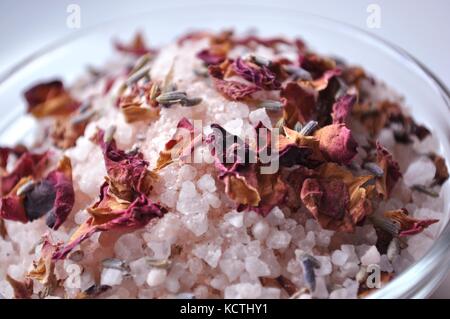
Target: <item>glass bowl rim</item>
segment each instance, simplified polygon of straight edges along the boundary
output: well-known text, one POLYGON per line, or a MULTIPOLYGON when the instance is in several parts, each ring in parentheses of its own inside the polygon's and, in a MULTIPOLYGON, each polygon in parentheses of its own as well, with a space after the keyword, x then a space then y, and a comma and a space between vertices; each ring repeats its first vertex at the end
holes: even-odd
MULTIPOLYGON (((116 17, 87 27, 53 41, 30 54, 0 73, 0 87, 6 83, 15 75, 37 60, 56 50, 93 33, 102 31, 112 24, 123 23, 130 19, 139 19, 150 15, 162 10, 194 10, 200 8, 205 9, 205 7, 217 10, 220 7, 235 11, 237 7, 257 11, 276 10, 280 13, 296 14, 311 22, 334 27, 330 32, 345 33, 359 40, 364 39, 373 41, 378 47, 400 58, 411 71, 418 72, 431 82, 428 83, 433 86, 441 96, 450 111, 450 90, 431 70, 409 52, 397 45, 373 33, 348 23, 332 18, 299 10, 291 6, 261 4, 211 3, 207 3, 154 5, 151 10, 116 17)), ((424 255, 391 281, 388 285, 371 294, 368 298, 390 298, 403 296, 406 291, 405 286, 412 287, 423 284, 429 273, 414 274, 415 270, 424 266, 436 267, 440 254, 444 254, 450 263, 450 224, 447 220, 447 223, 431 246, 424 255), (409 285, 402 285, 409 279, 409 285), (389 293, 385 294, 387 287, 389 293)), ((439 285, 445 277, 433 283, 426 293, 419 296, 425 297, 430 295, 439 285)), ((409 296, 415 297, 418 295, 414 293, 409 296)), ((446 271, 450 268, 447 262, 446 271)))

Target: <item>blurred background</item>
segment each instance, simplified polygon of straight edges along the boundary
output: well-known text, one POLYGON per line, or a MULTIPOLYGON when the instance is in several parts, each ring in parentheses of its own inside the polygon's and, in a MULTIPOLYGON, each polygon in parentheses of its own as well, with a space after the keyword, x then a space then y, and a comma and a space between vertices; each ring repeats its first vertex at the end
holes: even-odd
MULTIPOLYGON (((225 3, 248 3, 262 6, 273 5, 284 7, 295 7, 299 10, 324 16, 348 23, 371 32, 404 48, 426 65, 450 88, 450 21, 448 17, 450 10, 450 0, 420 0, 416 1, 400 0, 343 0, 339 1, 325 0, 256 0, 229 0, 225 3), (376 20, 369 20, 374 13, 378 16, 376 20)), ((152 8, 171 4, 187 5, 187 0, 166 0, 162 1, 146 0, 109 1, 103 0, 42 0, 38 1, 20 0, 1 0, 0 5, 0 76, 34 52, 59 39, 115 18, 151 10, 152 8), (73 10, 80 10, 80 19, 71 23, 66 22, 73 10)), ((450 275, 445 283, 434 293, 433 298, 450 298, 450 275)), ((202 1, 190 0, 189 3, 211 3, 211 1, 202 1)))

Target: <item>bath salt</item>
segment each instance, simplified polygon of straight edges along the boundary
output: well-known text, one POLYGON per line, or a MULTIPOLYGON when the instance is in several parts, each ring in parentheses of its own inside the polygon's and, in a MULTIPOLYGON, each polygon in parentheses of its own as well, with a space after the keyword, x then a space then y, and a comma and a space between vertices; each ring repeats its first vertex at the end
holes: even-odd
POLYGON ((199 189, 203 192, 208 192, 213 193, 217 190, 214 178, 209 174, 205 174, 197 181, 197 185, 199 189))
POLYGON ((101 284, 107 286, 113 286, 120 285, 122 282, 123 278, 123 274, 121 270, 110 268, 104 268, 101 274, 101 284))
POLYGON ((436 172, 436 168, 432 161, 426 157, 421 157, 415 161, 409 166, 404 175, 404 181, 407 186, 422 185, 427 185, 431 182, 434 177, 436 172))
POLYGON ((165 269, 156 268, 152 268, 149 272, 146 279, 146 283, 151 287, 156 287, 163 284, 165 281, 167 274, 167 270, 165 269))
POLYGON ((261 297, 262 289, 260 284, 241 283, 243 284, 238 284, 229 286, 225 289, 224 294, 224 298, 229 299, 253 299, 261 297))
MULTIPOLYGON (((429 250, 446 220, 444 200, 448 190, 445 159, 438 153, 439 140, 404 109, 404 99, 375 76, 347 63, 317 54, 305 44, 304 51, 294 39, 271 39, 228 32, 220 33, 209 32, 189 35, 163 47, 153 47, 138 37, 128 43, 119 41, 113 58, 71 83, 59 81, 42 82, 28 89, 23 99, 31 121, 36 121, 35 146, 0 147, 0 169, 4 176, 22 175, 14 169, 21 158, 30 157, 25 165, 28 172, 10 184, 2 182, 1 197, 20 208, 12 210, 3 204, 0 221, 0 296, 13 298, 13 292, 5 277, 6 273, 23 281, 45 255, 52 254, 51 269, 58 280, 48 298, 73 298, 91 288, 109 286, 89 298, 239 298, 334 298, 359 298, 365 289, 358 284, 360 270, 375 264, 396 278, 429 250), (382 229, 393 223, 399 224, 403 245, 387 251, 382 229), (78 282, 70 279, 70 269, 83 269, 78 282), (271 163, 265 163, 267 150, 277 146, 271 163), (57 105, 57 117, 47 107, 57 105), (267 173, 266 164, 277 169, 267 173), (22 184, 31 175, 33 182, 22 184), (318 111, 317 105, 328 106, 318 111)), ((47 288, 33 278, 34 290, 32 298, 41 297, 47 288)))

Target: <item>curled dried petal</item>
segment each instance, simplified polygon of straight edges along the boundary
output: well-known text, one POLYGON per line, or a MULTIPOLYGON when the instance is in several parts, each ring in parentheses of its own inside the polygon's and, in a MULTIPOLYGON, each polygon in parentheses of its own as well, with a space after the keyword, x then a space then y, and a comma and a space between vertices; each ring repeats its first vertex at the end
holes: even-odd
POLYGON ((114 44, 115 48, 120 52, 133 55, 138 57, 149 53, 155 55, 156 51, 151 49, 148 47, 142 34, 138 32, 134 37, 131 42, 132 43, 127 44, 120 42, 116 41, 114 44))
POLYGON ((24 95, 28 105, 27 106, 28 113, 31 113, 34 117, 39 118, 53 116, 64 116, 68 115, 74 111, 79 107, 80 103, 77 101, 66 91, 62 82, 58 80, 38 84, 25 91, 24 95))
POLYGON ((188 119, 184 118, 178 122, 177 129, 172 138, 165 144, 165 148, 160 152, 156 167, 156 170, 159 170, 171 164, 175 160, 180 159, 182 160, 190 155, 194 149, 196 145, 202 142, 203 138, 202 133, 195 132, 194 127, 188 119))
POLYGON ((245 61, 241 58, 237 58, 232 65, 232 67, 236 74, 237 74, 246 80, 260 88, 266 90, 276 90, 280 89, 281 85, 276 76, 268 67, 264 66, 259 66, 255 64, 245 61))
POLYGON ((447 166, 444 158, 443 157, 436 154, 430 154, 429 158, 433 161, 436 168, 436 173, 434 179, 434 183, 438 185, 441 185, 447 181, 449 177, 449 174, 447 166))
POLYGON ((30 299, 33 293, 33 281, 29 278, 25 278, 25 280, 23 281, 19 281, 13 278, 8 274, 7 273, 6 278, 6 279, 13 289, 15 299, 30 299))
POLYGON ((399 165, 393 158, 392 154, 379 143, 377 142, 376 146, 377 148, 377 160, 378 166, 382 169, 384 173, 382 177, 376 180, 376 188, 378 193, 386 200, 389 196, 396 183, 402 176, 399 165))
MULTIPOLYGON (((140 193, 133 202, 128 204, 122 203, 126 207, 115 210, 104 211, 100 214, 98 210, 83 224, 76 231, 69 240, 67 244, 62 248, 57 250, 52 256, 54 260, 64 259, 76 246, 93 235, 94 233, 112 230, 130 231, 144 227, 152 220, 156 218, 160 218, 168 211, 160 205, 153 203, 149 198, 140 193)), ((108 192, 107 185, 103 185, 103 193, 108 192)), ((105 197, 101 197, 100 202, 93 207, 98 207, 105 197)))
POLYGON ((143 154, 140 152, 136 152, 128 153, 117 148, 116 142, 113 138, 108 141, 105 141, 105 133, 103 130, 99 130, 96 137, 102 149, 109 181, 110 181, 112 191, 119 197, 123 199, 132 200, 137 193, 141 193, 148 194, 152 187, 152 181, 157 178, 154 173, 150 172, 147 168, 149 163, 143 159, 143 154))
POLYGON ((320 149, 326 158, 330 161, 335 162, 341 164, 348 164, 354 157, 357 153, 357 143, 353 138, 350 130, 343 124, 333 124, 324 127, 316 132, 314 136, 319 139, 320 145, 320 149))
POLYGON ((409 216, 407 210, 403 208, 399 210, 388 211, 384 213, 384 216, 396 222, 400 225, 400 231, 399 236, 408 236, 415 235, 420 233, 428 227, 440 221, 436 219, 428 219, 420 220, 409 216))

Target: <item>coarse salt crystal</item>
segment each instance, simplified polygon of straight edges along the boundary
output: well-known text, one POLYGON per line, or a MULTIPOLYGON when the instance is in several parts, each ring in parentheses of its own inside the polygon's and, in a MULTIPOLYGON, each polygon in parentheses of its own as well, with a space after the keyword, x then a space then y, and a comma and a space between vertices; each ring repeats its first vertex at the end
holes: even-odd
POLYGON ((263 240, 267 237, 270 231, 270 228, 268 224, 265 220, 260 220, 255 224, 253 225, 252 230, 253 236, 257 239, 262 241, 263 240))
POLYGON ((283 249, 288 247, 291 240, 291 236, 288 232, 284 231, 272 230, 269 234, 267 238, 266 243, 267 247, 274 249, 283 249))
POLYGON ((224 296, 225 299, 254 299, 260 297, 262 292, 262 288, 260 284, 241 283, 239 284, 229 286, 225 289, 224 296))
POLYGON ((340 250, 337 250, 332 253, 332 263, 336 265, 337 266, 343 266, 347 261, 349 257, 350 256, 346 253, 340 250))
POLYGON ((255 126, 259 124, 261 122, 264 126, 268 128, 272 128, 271 120, 270 119, 265 109, 266 108, 260 108, 256 110, 249 113, 249 119, 252 125, 255 126))
POLYGON ((430 183, 433 179, 436 172, 436 168, 433 162, 427 157, 421 157, 410 165, 406 171, 403 179, 405 184, 410 187, 416 185, 426 185, 430 183))
POLYGON ((380 262, 380 254, 377 249, 376 246, 371 246, 361 257, 361 261, 362 265, 366 266, 374 264, 379 264, 380 262))
POLYGON ((147 284, 151 287, 155 287, 160 285, 164 283, 165 280, 167 275, 167 271, 166 269, 158 268, 152 268, 149 272, 146 279, 147 284))
POLYGON ((112 286, 120 285, 122 282, 123 278, 123 274, 121 270, 110 268, 104 268, 101 274, 101 285, 112 286))
POLYGON ((205 174, 197 181, 197 185, 199 189, 203 192, 208 192, 212 193, 216 191, 216 186, 214 178, 209 174, 205 174))
POLYGON ((241 228, 243 226, 244 220, 243 213, 235 212, 230 212, 225 215, 224 218, 229 224, 237 228, 241 228))
POLYGON ((245 259, 245 267, 246 271, 250 274, 250 276, 256 277, 260 277, 269 276, 270 274, 270 270, 267 265, 266 263, 262 262, 259 258, 250 256, 245 259))

